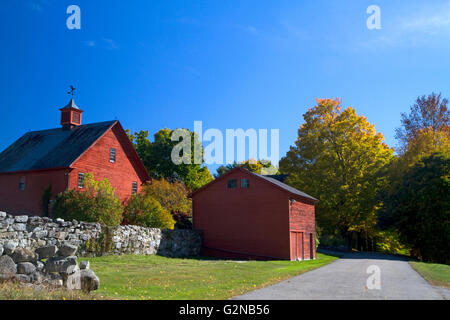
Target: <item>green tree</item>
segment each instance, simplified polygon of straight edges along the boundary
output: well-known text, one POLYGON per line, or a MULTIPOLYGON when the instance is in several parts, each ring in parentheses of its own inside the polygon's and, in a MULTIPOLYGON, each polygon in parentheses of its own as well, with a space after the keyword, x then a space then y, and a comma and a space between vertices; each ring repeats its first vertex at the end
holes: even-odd
POLYGON ((397 184, 389 199, 389 207, 392 212, 393 223, 399 230, 403 240, 413 249, 412 254, 418 258, 427 261, 450 264, 450 197, 450 177, 449 173, 450 163, 450 157, 441 153, 437 153, 428 157, 423 158, 406 172, 401 183, 397 184))
POLYGON ((273 166, 269 160, 259 160, 251 159, 238 163, 233 161, 233 164, 223 165, 217 168, 217 174, 214 174, 216 178, 228 172, 229 171, 238 167, 241 167, 253 172, 260 174, 277 174, 278 170, 277 168, 273 166))
POLYGON ((119 225, 122 220, 123 206, 114 189, 106 178, 100 181, 96 181, 92 173, 87 173, 84 178, 84 190, 69 189, 57 195, 54 203, 52 209, 54 217, 69 220, 75 219, 80 221, 91 222, 98 222, 110 226, 119 225))
MULTIPOLYGON (((132 134, 127 129, 127 134, 133 143, 138 154, 141 158, 151 177, 158 179, 164 178, 170 181, 181 180, 191 190, 195 190, 213 180, 213 178, 208 168, 202 164, 194 164, 194 148, 198 139, 197 134, 191 133, 192 148, 191 153, 191 164, 180 164, 178 165, 173 163, 171 157, 172 150, 179 142, 171 140, 173 130, 165 128, 158 131, 154 136, 154 141, 152 142, 148 139, 149 134, 148 131, 142 131, 132 134)), ((202 146, 200 152, 204 152, 202 146)))
POLYGON ((337 231, 352 245, 353 232, 357 232, 367 237, 376 225, 376 213, 381 204, 378 195, 379 190, 387 185, 386 168, 393 158, 393 151, 383 142, 384 138, 382 134, 376 132, 374 126, 369 123, 365 117, 357 115, 353 108, 342 109, 340 99, 317 99, 317 105, 304 114, 304 123, 299 127, 297 140, 280 162, 280 172, 290 174, 286 182, 291 185, 310 194, 319 199, 316 216, 320 227, 324 233, 333 234, 337 231))

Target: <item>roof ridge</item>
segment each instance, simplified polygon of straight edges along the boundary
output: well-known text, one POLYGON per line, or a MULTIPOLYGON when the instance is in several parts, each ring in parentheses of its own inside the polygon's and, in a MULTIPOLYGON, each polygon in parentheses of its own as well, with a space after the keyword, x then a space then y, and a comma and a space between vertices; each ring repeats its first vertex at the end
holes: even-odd
MULTIPOLYGON (((83 127, 93 125, 103 124, 108 123, 113 123, 119 120, 108 120, 110 121, 105 121, 90 123, 84 124, 77 126, 74 128, 72 129, 75 129, 79 127, 83 127)), ((42 132, 56 130, 62 130, 62 127, 59 127, 55 128, 45 129, 39 130, 35 130, 26 132, 23 136, 27 134, 32 133, 42 132)))

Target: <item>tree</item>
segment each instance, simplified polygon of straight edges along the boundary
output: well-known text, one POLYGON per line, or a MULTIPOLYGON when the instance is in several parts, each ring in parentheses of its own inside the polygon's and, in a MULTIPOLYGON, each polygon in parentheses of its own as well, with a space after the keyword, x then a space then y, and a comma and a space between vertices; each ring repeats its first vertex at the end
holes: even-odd
POLYGON ((418 135, 425 129, 434 132, 442 131, 448 134, 449 132, 449 122, 450 114, 447 107, 448 101, 446 98, 441 99, 441 94, 432 93, 431 95, 418 97, 415 104, 410 109, 410 114, 402 113, 401 118, 402 127, 396 129, 396 137, 400 143, 400 149, 401 153, 407 150, 410 143, 416 140, 418 135))
POLYGON ((152 228, 173 229, 175 223, 169 211, 161 206, 159 202, 151 196, 144 194, 135 194, 129 200, 124 213, 124 223, 127 224, 137 225, 152 228))
POLYGON ((80 190, 70 189, 58 194, 53 205, 52 210, 54 217, 70 220, 75 219, 81 221, 102 223, 109 226, 115 226, 120 224, 122 220, 123 206, 114 189, 106 178, 100 181, 96 181, 92 173, 86 173, 84 179, 84 190, 80 190))
POLYGON ((278 171, 271 163, 269 160, 259 160, 252 159, 238 163, 233 161, 233 164, 223 165, 217 168, 217 174, 215 174, 215 178, 216 178, 228 172, 229 171, 238 167, 241 167, 253 172, 260 174, 276 174, 278 171))
POLYGON ((147 184, 143 187, 143 193, 153 198, 159 202, 163 208, 167 209, 172 214, 176 212, 182 212, 186 213, 190 215, 192 211, 192 205, 191 201, 188 197, 189 192, 188 191, 182 182, 176 181, 171 183, 164 179, 158 180, 154 179, 151 183, 147 184))
POLYGON ((423 96, 418 98, 416 103, 411 109, 410 114, 402 113, 402 127, 397 129, 396 137, 401 145, 400 153, 393 162, 389 170, 389 186, 381 192, 380 196, 383 200, 383 207, 381 208, 378 220, 378 225, 384 229, 393 227, 394 221, 393 215, 395 208, 390 200, 398 189, 404 182, 404 177, 408 171, 424 158, 428 157, 435 153, 441 153, 450 157, 450 142, 449 119, 449 113, 447 109, 447 100, 438 96, 433 93, 427 97, 423 96))
POLYGON ((353 232, 362 233, 367 240, 368 233, 374 228, 376 222, 376 213, 381 203, 377 197, 378 191, 386 186, 387 181, 385 172, 388 165, 393 159, 393 151, 383 142, 384 138, 382 134, 376 132, 374 126, 369 123, 365 117, 357 115, 353 108, 342 109, 340 99, 317 99, 317 105, 303 115, 305 122, 299 127, 297 140, 280 162, 280 172, 290 174, 285 182, 319 199, 316 216, 320 227, 324 233, 333 234, 338 230, 342 237, 348 239, 348 245, 352 245, 353 232))
MULTIPOLYGON (((192 143, 191 164, 180 164, 178 165, 173 163, 171 157, 172 150, 178 142, 171 140, 173 130, 165 128, 158 131, 154 136, 154 141, 152 142, 148 139, 149 131, 142 131, 132 134, 127 129, 127 134, 133 143, 138 154, 142 160, 149 173, 152 178, 159 179, 164 178, 170 181, 181 180, 191 190, 196 190, 214 179, 206 166, 194 163, 194 143, 192 143)), ((198 141, 197 135, 191 132, 191 137, 192 141, 198 141)))
POLYGON ((450 177, 449 173, 450 163, 450 157, 441 153, 437 153, 427 157, 423 158, 406 172, 401 183, 397 184, 394 191, 388 201, 388 205, 392 212, 393 222, 400 232, 402 238, 413 250, 413 255, 425 261, 450 264, 450 197, 450 177))

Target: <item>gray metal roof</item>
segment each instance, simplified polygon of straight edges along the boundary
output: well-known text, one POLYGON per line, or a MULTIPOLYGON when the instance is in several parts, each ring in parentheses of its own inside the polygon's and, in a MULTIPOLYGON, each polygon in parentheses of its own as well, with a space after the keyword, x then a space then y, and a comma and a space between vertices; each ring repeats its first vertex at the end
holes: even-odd
POLYGON ((39 131, 29 132, 24 135, 6 149, 0 155, 0 173, 46 169, 64 167, 68 167, 98 139, 110 128, 118 121, 108 121, 83 125, 64 130, 60 128, 39 131))
POLYGON ((270 182, 280 187, 293 194, 294 194, 307 198, 317 201, 319 200, 309 195, 290 186, 282 182, 277 179, 267 175, 262 175, 255 173, 249 171, 250 173, 258 176, 264 179, 265 180, 270 182))
POLYGON ((61 109, 72 108, 80 110, 78 106, 75 103, 74 99, 72 98, 67 105, 63 108, 61 109))

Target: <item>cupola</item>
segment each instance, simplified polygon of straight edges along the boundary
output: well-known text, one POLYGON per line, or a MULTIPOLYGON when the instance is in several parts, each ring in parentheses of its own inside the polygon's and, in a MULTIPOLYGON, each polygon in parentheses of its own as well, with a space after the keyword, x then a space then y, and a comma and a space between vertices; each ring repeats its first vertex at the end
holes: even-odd
POLYGON ((80 126, 82 121, 82 115, 83 111, 80 109, 78 107, 75 103, 74 99, 72 98, 68 104, 63 108, 60 109, 61 113, 61 124, 63 127, 63 129, 70 129, 76 126, 80 126))

